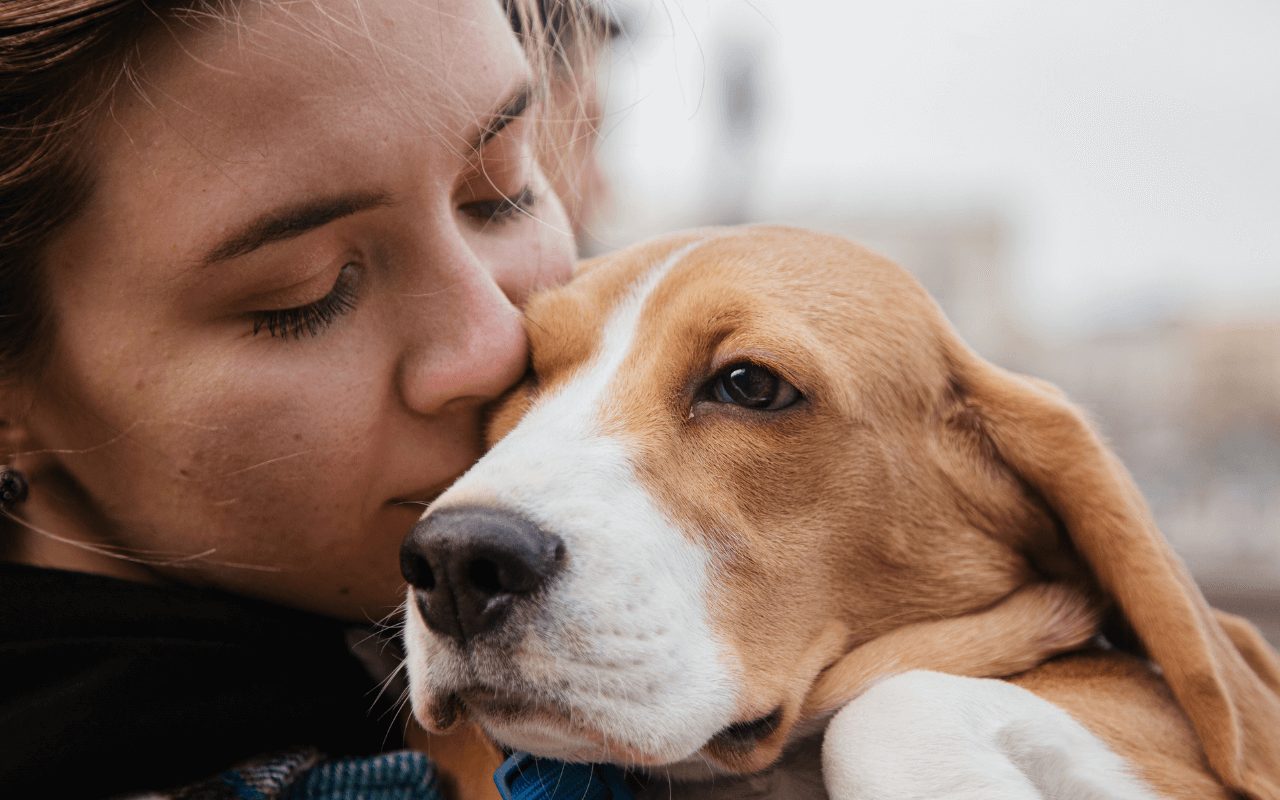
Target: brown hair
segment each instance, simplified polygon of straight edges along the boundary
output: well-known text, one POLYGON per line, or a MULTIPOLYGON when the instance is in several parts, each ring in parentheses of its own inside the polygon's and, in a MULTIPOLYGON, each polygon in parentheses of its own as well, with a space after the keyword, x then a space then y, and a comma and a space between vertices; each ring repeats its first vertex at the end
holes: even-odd
POLYGON ((28 373, 39 359, 48 340, 49 323, 38 267, 40 254, 54 232, 78 211, 91 190, 91 176, 77 157, 85 132, 127 67, 129 52, 158 18, 155 6, 140 0, 8 0, 0 5, 0 383, 11 383, 28 373))
POLYGON ((620 25, 600 3, 592 0, 502 0, 509 20, 545 90, 542 112, 537 129, 537 156, 544 171, 557 191, 576 233, 581 236, 589 190, 583 179, 589 176, 589 166, 599 133, 600 115, 597 93, 597 63, 603 45, 622 34, 620 25))
MULTIPOLYGON (((229 16, 230 0, 3 0, 0 4, 0 386, 30 377, 52 338, 39 266, 42 251, 59 228, 77 213, 92 190, 92 173, 80 157, 87 137, 119 85, 126 84, 140 40, 165 19, 187 13, 196 18, 229 16)), ((587 7, 583 0, 504 0, 504 4, 537 70, 545 76, 555 69, 564 78, 573 68, 568 41, 589 48, 606 25, 597 14, 579 12, 587 7)))

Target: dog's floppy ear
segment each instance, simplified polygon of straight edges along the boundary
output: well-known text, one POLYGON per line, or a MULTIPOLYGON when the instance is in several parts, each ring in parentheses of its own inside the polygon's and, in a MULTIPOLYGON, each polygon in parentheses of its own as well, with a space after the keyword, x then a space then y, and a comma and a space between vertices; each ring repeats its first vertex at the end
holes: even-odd
POLYGON ((1075 550, 1122 613, 1163 675, 1197 732, 1212 769, 1227 786, 1252 798, 1280 799, 1280 662, 1248 622, 1212 610, 1158 529, 1131 476, 1075 407, 1050 385, 1001 370, 978 357, 957 341, 950 353, 953 385, 949 389, 953 428, 986 438, 982 450, 1039 495, 1060 521, 1075 550))

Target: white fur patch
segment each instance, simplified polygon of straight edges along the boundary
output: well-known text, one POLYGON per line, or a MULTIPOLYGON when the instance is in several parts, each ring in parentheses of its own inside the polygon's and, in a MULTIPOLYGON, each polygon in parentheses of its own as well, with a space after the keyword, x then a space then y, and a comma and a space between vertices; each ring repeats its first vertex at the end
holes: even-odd
POLYGON ((953 676, 937 672, 913 671, 881 681, 839 712, 827 728, 823 749, 823 773, 831 799, 840 800, 1157 800, 1157 795, 1129 772, 1125 762, 1066 712, 1025 689, 1003 681, 953 676))
MULTIPOLYGON (((738 692, 737 659, 710 626, 706 605, 708 553, 666 516, 635 476, 630 443, 601 431, 614 377, 632 347, 646 299, 676 263, 698 242, 682 248, 644 275, 609 317, 597 356, 557 391, 537 400, 520 424, 437 501, 431 510, 460 506, 491 506, 520 513, 563 539, 567 555, 565 567, 546 590, 521 639, 499 652, 477 641, 468 654, 426 629, 415 610, 409 613, 406 631, 413 698, 418 709, 431 697, 478 682, 565 710, 575 723, 644 758, 665 762, 686 758, 733 720, 738 692)), ((480 721, 503 744, 548 756, 577 760, 609 760, 609 754, 593 738, 531 714, 480 721)))

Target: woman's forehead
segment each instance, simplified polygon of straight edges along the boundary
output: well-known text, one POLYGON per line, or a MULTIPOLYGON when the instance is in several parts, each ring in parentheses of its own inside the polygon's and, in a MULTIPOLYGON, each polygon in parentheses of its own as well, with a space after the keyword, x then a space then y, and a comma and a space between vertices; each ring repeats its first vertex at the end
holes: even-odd
POLYGON ((236 19, 163 27, 151 41, 131 83, 121 89, 90 153, 95 189, 84 216, 106 215, 99 223, 137 219, 172 230, 197 221, 205 230, 224 218, 234 225, 240 205, 248 201, 268 205, 293 201, 298 194, 389 189, 370 185, 412 163, 420 180, 447 179, 468 154, 475 127, 527 78, 528 66, 497 5, 459 0, 389 0, 375 4, 339 0, 328 2, 253 3, 236 19))

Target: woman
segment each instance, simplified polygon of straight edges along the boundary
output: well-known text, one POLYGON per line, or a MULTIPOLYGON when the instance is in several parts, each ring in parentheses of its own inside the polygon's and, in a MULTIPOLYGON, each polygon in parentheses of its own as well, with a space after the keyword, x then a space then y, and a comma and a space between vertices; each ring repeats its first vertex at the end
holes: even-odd
POLYGON ((318 758, 394 748, 401 724, 377 707, 373 682, 349 654, 341 625, 385 619, 400 601, 397 546, 424 506, 479 456, 484 407, 523 374, 526 346, 518 308, 530 292, 568 277, 573 249, 566 216, 535 156, 538 80, 497 3, 471 0, 315 0, 173 3, 108 0, 9 0, 0 11, 0 127, 6 138, 0 163, 0 457, 11 490, 0 540, 0 674, 4 674, 2 784, 12 796, 79 796, 185 784, 263 752, 305 745, 291 763, 297 774, 318 758))

